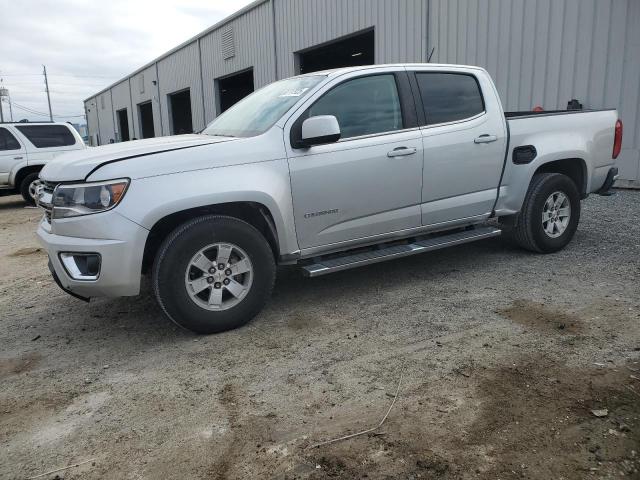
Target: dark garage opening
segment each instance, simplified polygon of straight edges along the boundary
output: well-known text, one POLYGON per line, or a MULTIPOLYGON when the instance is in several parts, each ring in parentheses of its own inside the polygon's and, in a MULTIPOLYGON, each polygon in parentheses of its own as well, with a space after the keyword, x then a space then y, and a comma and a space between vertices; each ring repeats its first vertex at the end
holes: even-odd
POLYGON ((323 70, 350 66, 369 65, 374 64, 375 58, 375 39, 374 30, 372 29, 361 33, 355 34, 343 39, 309 49, 302 52, 298 53, 299 73, 306 73, 323 70))
POLYGON ((128 117, 126 108, 117 111, 118 124, 120 136, 120 141, 130 141, 129 132, 128 117))
POLYGON ((249 70, 221 78, 216 80, 218 96, 219 113, 222 113, 240 100, 254 91, 253 68, 249 70))
POLYGON ((168 95, 171 120, 171 131, 173 135, 193 133, 192 117, 190 93, 190 89, 185 89, 185 90, 168 95))
POLYGON ((155 132, 153 118, 153 112, 151 100, 147 102, 138 105, 140 126, 141 138, 150 138, 155 137, 155 132))

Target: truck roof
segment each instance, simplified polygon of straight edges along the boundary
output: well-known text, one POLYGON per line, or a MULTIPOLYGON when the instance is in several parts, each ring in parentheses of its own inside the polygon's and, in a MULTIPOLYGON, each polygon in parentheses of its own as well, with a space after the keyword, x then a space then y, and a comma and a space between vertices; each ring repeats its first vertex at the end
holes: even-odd
POLYGON ((13 121, 15 122, 0 122, 0 125, 70 125, 66 122, 56 121, 37 121, 21 122, 17 122, 13 121))
POLYGON ((469 65, 449 64, 421 63, 400 63, 396 64, 377 64, 337 68, 311 72, 300 75, 299 76, 325 75, 334 76, 352 72, 384 67, 393 67, 397 68, 414 67, 433 67, 434 69, 445 68, 463 68, 483 70, 481 67, 469 65))

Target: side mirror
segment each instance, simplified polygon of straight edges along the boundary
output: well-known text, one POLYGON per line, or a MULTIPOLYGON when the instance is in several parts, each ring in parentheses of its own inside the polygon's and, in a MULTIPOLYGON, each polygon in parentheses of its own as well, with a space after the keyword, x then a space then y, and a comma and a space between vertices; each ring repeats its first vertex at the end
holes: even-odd
POLYGON ((307 147, 337 142, 341 136, 340 127, 336 117, 332 115, 324 115, 307 118, 303 123, 301 135, 303 145, 307 147))

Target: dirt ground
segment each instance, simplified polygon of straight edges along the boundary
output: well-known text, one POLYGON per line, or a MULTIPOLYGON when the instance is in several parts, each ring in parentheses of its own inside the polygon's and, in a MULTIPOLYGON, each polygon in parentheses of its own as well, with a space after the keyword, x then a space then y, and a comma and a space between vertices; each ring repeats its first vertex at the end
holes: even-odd
POLYGON ((34 235, 40 212, 24 208, 17 196, 0 199, 0 478, 27 478, 73 464, 86 463, 39 478, 86 479, 232 478, 321 479, 329 478, 410 479, 585 479, 640 478, 640 192, 622 191, 612 198, 591 197, 583 203, 583 217, 576 238, 564 252, 545 256, 522 252, 500 238, 309 280, 292 269, 281 270, 272 301, 261 315, 244 329, 202 338, 179 329, 164 318, 148 290, 139 298, 99 299, 86 304, 64 294, 52 281, 34 235), (393 401, 399 385, 398 397, 382 427, 373 433, 313 448, 314 444, 378 425, 393 401))

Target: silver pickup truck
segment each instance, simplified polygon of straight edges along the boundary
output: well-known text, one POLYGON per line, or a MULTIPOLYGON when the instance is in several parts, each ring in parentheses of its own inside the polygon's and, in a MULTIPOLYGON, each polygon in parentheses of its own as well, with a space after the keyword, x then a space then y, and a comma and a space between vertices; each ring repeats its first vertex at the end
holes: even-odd
POLYGON ((245 324, 261 310, 271 294, 278 264, 296 264, 311 277, 496 236, 505 230, 524 248, 546 254, 562 249, 572 238, 578 226, 581 200, 594 191, 606 195, 617 175, 614 161, 621 149, 622 127, 615 110, 504 113, 491 77, 481 68, 455 65, 407 64, 354 67, 304 75, 275 82, 248 96, 211 123, 201 134, 167 137, 122 143, 66 154, 45 165, 37 198, 45 213, 37 232, 48 253, 53 277, 66 292, 81 298, 138 295, 142 274, 150 273, 157 301, 168 317, 179 325, 200 333, 218 332, 245 324))

